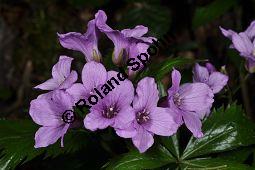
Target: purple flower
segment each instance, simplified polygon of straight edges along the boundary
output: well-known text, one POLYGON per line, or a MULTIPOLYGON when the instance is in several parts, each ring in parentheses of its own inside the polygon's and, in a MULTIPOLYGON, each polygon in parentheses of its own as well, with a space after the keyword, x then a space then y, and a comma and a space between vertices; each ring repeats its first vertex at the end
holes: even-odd
POLYGON ((63 139, 64 135, 67 131, 70 125, 71 124, 65 123, 62 119, 62 114, 67 110, 72 110, 72 106, 74 105, 74 101, 72 97, 68 94, 65 92, 61 90, 57 90, 41 95, 37 97, 37 99, 32 100, 30 104, 30 108, 29 112, 34 122, 42 126, 38 130, 35 135, 35 148, 43 147, 47 147, 49 145, 55 143, 60 137, 61 139, 61 145, 63 148, 63 139))
MULTIPOLYGON (((148 32, 148 28, 144 26, 140 25, 137 26, 133 29, 125 29, 121 31, 113 29, 106 24, 107 18, 107 17, 104 11, 100 10, 99 10, 96 15, 96 25, 99 29, 101 32, 105 33, 108 38, 114 43, 113 62, 117 65, 121 65, 128 59, 126 58, 130 58, 130 46, 139 43, 144 43, 149 45, 152 41, 153 37, 142 37, 148 32)), ((146 52, 147 48, 145 51, 142 52, 146 52)))
POLYGON ((245 58, 246 62, 246 64, 245 65, 247 70, 251 73, 255 72, 255 46, 254 48, 255 40, 254 41, 255 33, 255 21, 253 21, 250 25, 244 32, 238 33, 237 33, 232 30, 226 30, 220 27, 221 30, 224 36, 225 36, 231 40, 233 44, 229 47, 234 48, 240 53, 241 56, 245 58))
POLYGON ((201 66, 198 64, 196 64, 193 70, 193 82, 199 82, 207 84, 212 90, 214 94, 215 94, 222 90, 225 85, 227 84, 228 80, 228 76, 220 72, 216 71, 216 70, 212 64, 208 63, 207 62, 206 67, 201 66))
POLYGON ((74 32, 70 32, 65 34, 58 34, 60 43, 64 48, 70 49, 82 52, 85 56, 86 61, 101 61, 101 54, 98 49, 98 41, 99 31, 96 26, 95 24, 95 20, 98 18, 92 19, 94 20, 89 21, 87 31, 85 34, 78 33, 74 32))
POLYGON ((59 59, 59 61, 53 66, 52 71, 52 78, 41 84, 35 87, 36 88, 44 90, 51 90, 62 89, 66 89, 70 87, 77 79, 78 78, 77 73, 76 71, 71 70, 71 62, 74 59, 66 56, 60 56, 59 59))
POLYGON ((105 68, 101 63, 97 63, 97 62, 92 61, 85 64, 82 71, 82 83, 75 83, 66 91, 74 97, 76 102, 81 99, 86 99, 91 95, 95 94, 95 87, 96 89, 100 87, 101 87, 101 85, 105 84, 107 80, 107 72, 105 68))
POLYGON ((156 107, 159 99, 159 93, 157 89, 157 86, 153 78, 146 77, 139 82, 137 86, 136 92, 137 94, 134 99, 133 103, 133 107, 135 111, 136 118, 130 126, 123 129, 116 129, 117 134, 122 137, 128 138, 132 137, 133 144, 138 148, 138 150, 142 153, 152 146, 154 142, 153 135, 155 134, 163 136, 169 136, 177 132, 178 126, 173 119, 173 117, 168 113, 172 111, 168 108, 156 107))
POLYGON ((212 91, 209 86, 203 83, 186 83, 182 85, 180 85, 181 76, 179 71, 178 71, 174 69, 172 72, 172 86, 168 91, 168 100, 170 109, 172 109, 176 115, 175 116, 175 121, 180 125, 184 122, 188 129, 192 132, 195 137, 199 138, 203 136, 203 134, 201 130, 202 123, 201 123, 200 119, 202 119, 211 107, 214 100, 213 99, 214 96, 212 91))
MULTIPOLYGON (((111 92, 90 109, 90 113, 85 117, 84 122, 84 126, 88 129, 94 131, 98 129, 103 129, 108 127, 109 126, 116 128, 122 128, 129 125, 134 119, 135 117, 133 107, 132 109, 131 105, 134 95, 134 90, 133 85, 130 80, 126 80, 122 82, 120 82, 120 85, 116 86, 111 92)), ((117 77, 117 72, 113 71, 109 71, 107 77, 108 80, 112 77, 117 77)))

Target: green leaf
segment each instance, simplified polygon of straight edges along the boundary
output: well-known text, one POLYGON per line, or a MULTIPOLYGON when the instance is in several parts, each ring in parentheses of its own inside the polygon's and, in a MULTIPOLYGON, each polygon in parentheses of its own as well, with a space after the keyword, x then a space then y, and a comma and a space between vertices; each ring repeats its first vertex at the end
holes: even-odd
POLYGON ((34 147, 34 137, 35 133, 39 127, 31 121, 27 120, 18 121, 8 120, 0 120, 0 150, 2 150, 0 153, 0 169, 14 169, 18 164, 27 162, 31 160, 37 156, 46 152, 46 157, 55 157, 60 154, 74 152, 80 149, 86 145, 86 141, 87 136, 86 133, 78 131, 75 132, 71 131, 66 134, 64 142, 65 146, 64 148, 61 148, 59 142, 46 148, 36 149, 34 147), (83 140, 85 142, 79 142, 83 140))
POLYGON ((216 156, 222 158, 220 159, 228 160, 236 162, 242 163, 247 160, 250 155, 252 155, 255 150, 255 148, 253 147, 247 147, 243 148, 240 148, 226 152, 221 153, 216 156))
POLYGON ((137 151, 138 150, 133 150, 128 153, 122 155, 112 160, 105 165, 108 169, 128 170, 133 169, 131 170, 150 169, 157 168, 167 164, 175 161, 174 157, 167 150, 167 149, 161 146, 157 146, 159 147, 154 147, 152 148, 148 151, 142 154, 137 151))
POLYGON ((177 158, 181 157, 180 156, 180 151, 179 144, 178 133, 171 136, 167 137, 161 137, 161 141, 164 146, 177 158))
POLYGON ((210 22, 214 20, 225 13, 230 9, 236 5, 238 1, 236 0, 215 0, 210 4, 204 7, 197 8, 193 19, 193 27, 196 28, 200 26, 210 22))
POLYGON ((167 96, 167 93, 163 83, 161 81, 157 81, 157 84, 159 92, 160 98, 167 96))
POLYGON ((229 170, 245 170, 254 169, 247 165, 238 163, 231 161, 226 160, 217 158, 212 158, 214 159, 207 158, 209 159, 201 159, 184 161, 182 162, 181 167, 183 169, 188 169, 205 170, 222 170, 220 169, 229 170))
POLYGON ((205 155, 213 153, 222 152, 234 149, 243 146, 247 146, 255 144, 255 124, 250 121, 244 116, 243 111, 240 106, 233 104, 225 110, 222 108, 214 112, 204 121, 202 130, 203 128, 204 137, 199 139, 192 137, 191 138, 183 153, 182 159, 188 159, 194 157, 205 155))
POLYGON ((128 11, 124 12, 124 13, 119 23, 120 27, 119 29, 134 27, 137 25, 143 25, 149 28, 149 35, 159 37, 166 33, 169 29, 171 20, 170 19, 170 12, 168 8, 167 7, 154 4, 150 4, 141 2, 137 3, 135 3, 131 9, 129 7, 128 11))

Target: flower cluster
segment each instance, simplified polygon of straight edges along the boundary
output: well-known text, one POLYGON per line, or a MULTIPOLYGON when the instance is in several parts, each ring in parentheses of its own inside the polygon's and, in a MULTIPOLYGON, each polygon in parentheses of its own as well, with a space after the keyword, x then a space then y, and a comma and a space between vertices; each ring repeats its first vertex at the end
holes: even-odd
POLYGON ((246 65, 246 69, 251 73, 254 73, 255 71, 255 45, 254 47, 255 41, 255 22, 254 20, 244 32, 237 33, 230 29, 228 30, 226 30, 221 27, 220 28, 224 36, 228 38, 232 41, 232 45, 231 43, 230 48, 235 48, 240 54, 240 56, 244 57, 246 62, 245 67, 246 65))
MULTIPOLYGON (((95 18, 88 23, 88 28, 85 34, 76 33, 58 34, 61 45, 66 48, 80 51, 84 54, 87 62, 83 68, 81 76, 82 83, 77 82, 78 77, 77 72, 71 69, 72 58, 65 56, 60 56, 58 62, 52 67, 52 78, 34 88, 48 91, 47 93, 40 95, 35 99, 31 101, 29 112, 34 122, 42 126, 35 134, 35 148, 44 147, 54 143, 61 137, 61 146, 63 146, 63 137, 67 133, 68 129, 76 126, 74 121, 72 124, 66 123, 62 120, 62 114, 67 110, 73 111, 76 102, 81 99, 86 99, 90 96, 97 93, 95 89, 100 88, 106 95, 89 108, 89 112, 84 118, 83 122, 86 129, 94 131, 111 127, 115 130, 117 135, 124 138, 131 138, 133 143, 141 153, 144 152, 154 144, 153 135, 170 136, 177 132, 178 128, 184 123, 194 136, 198 138, 204 136, 201 129, 202 125, 201 121, 204 117, 209 115, 214 99, 214 94, 219 92, 227 83, 229 77, 217 71, 211 64, 207 63, 205 67, 196 64, 193 71, 193 82, 189 83, 181 84, 181 73, 174 68, 171 75, 172 81, 172 86, 168 89, 167 105, 159 107, 159 92, 154 78, 148 77, 143 78, 136 85, 123 74, 112 70, 108 71, 101 62, 102 58, 97 46, 99 34, 104 34, 114 43, 113 62, 117 65, 123 64, 127 58, 135 58, 141 52, 145 52, 154 38, 143 36, 149 30, 145 27, 140 25, 132 29, 125 29, 121 31, 114 30, 106 24, 107 17, 103 11, 99 11, 95 16, 95 18), (117 84, 106 87, 103 86, 113 77, 122 77, 122 81, 117 84)), ((129 69, 128 76, 132 75, 129 69)))

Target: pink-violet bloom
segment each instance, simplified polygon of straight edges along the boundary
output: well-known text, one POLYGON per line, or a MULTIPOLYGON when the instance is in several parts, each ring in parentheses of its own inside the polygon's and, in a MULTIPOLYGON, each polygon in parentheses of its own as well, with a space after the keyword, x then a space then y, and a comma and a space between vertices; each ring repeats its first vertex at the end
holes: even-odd
POLYGON ((88 22, 88 25, 87 32, 84 34, 79 33, 75 32, 71 32, 64 34, 58 34, 60 44, 65 48, 74 50, 79 51, 83 53, 87 62, 92 61, 97 61, 97 62, 101 61, 101 54, 99 50, 98 49, 98 43, 99 31, 95 24, 95 22, 96 18, 88 22))
POLYGON ((38 85, 34 88, 37 88, 43 90, 51 90, 62 89, 66 89, 70 87, 77 80, 78 76, 76 71, 72 70, 71 69, 71 65, 73 58, 72 58, 65 56, 60 56, 59 59, 59 61, 53 66, 52 71, 52 78, 39 85, 38 85))
POLYGON ((231 40, 233 44, 229 47, 234 48, 240 53, 240 56, 244 57, 246 62, 245 66, 247 70, 251 73, 255 72, 255 38, 254 40, 255 34, 255 21, 253 21, 247 29, 243 32, 238 33, 232 30, 226 30, 220 27, 221 30, 224 36, 225 36, 231 40))
MULTIPOLYGON (((134 110, 131 106, 132 100, 133 102, 134 92, 134 88, 132 82, 126 79, 118 85, 108 94, 95 105, 90 109, 90 113, 85 117, 84 122, 84 126, 88 129, 94 131, 98 129, 104 129, 110 126, 110 127, 117 128, 122 128, 129 125, 135 118, 134 110)), ((107 79, 110 79, 112 77, 117 77, 117 72, 113 71, 109 71, 107 75, 107 79)))
MULTIPOLYGON (((145 35, 148 31, 148 28, 144 26, 140 25, 139 25, 132 29, 125 29, 121 31, 113 29, 106 24, 107 18, 107 17, 104 11, 100 10, 99 10, 96 15, 96 25, 99 29, 102 32, 112 41, 114 45, 113 58, 113 62, 117 65, 122 65, 129 57, 130 59, 130 51, 134 48, 130 49, 130 46, 139 43, 143 43, 148 45, 148 48, 150 43, 152 43, 152 39, 156 39, 152 37, 144 37, 144 33, 145 35)), ((142 52, 146 52, 147 48, 145 51, 142 52)))
POLYGON ((216 70, 213 65, 209 64, 211 63, 206 63, 206 67, 201 66, 198 64, 196 64, 193 70, 193 82, 199 82, 207 84, 212 90, 214 94, 215 94, 222 90, 225 85, 227 84, 228 80, 228 76, 220 72, 216 71, 216 70))
POLYGON ((175 120, 179 125, 183 124, 183 120, 188 129, 192 132, 195 137, 199 138, 203 136, 202 129, 201 131, 202 124, 200 119, 203 119, 210 109, 214 100, 214 98, 213 100, 214 95, 212 91, 208 85, 203 83, 187 83, 180 85, 181 77, 181 76, 180 72, 174 69, 172 72, 172 86, 168 91, 168 104, 171 110, 173 110, 175 114, 175 120))
POLYGON ((153 136, 154 134, 162 136, 170 136, 177 132, 178 124, 174 120, 172 116, 169 112, 173 112, 169 109, 160 107, 157 106, 159 98, 159 93, 154 79, 147 77, 141 80, 140 80, 137 86, 136 91, 136 95, 133 102, 133 107, 135 111, 136 118, 130 126, 123 129, 117 129, 116 131, 119 136, 126 138, 132 138, 133 143, 138 149, 142 153, 144 152, 152 146, 154 142, 153 136))
MULTIPOLYGON (((29 113, 35 123, 42 126, 38 130, 35 135, 35 148, 46 147, 54 143, 60 138, 61 138, 61 145, 63 148, 63 140, 64 136, 68 129, 70 125, 70 124, 66 123, 62 120, 62 116, 65 111, 68 110, 73 110, 74 101, 72 97, 67 93, 62 90, 57 90, 41 95, 37 97, 37 99, 32 100, 30 104, 30 108, 29 113)), ((73 112, 69 113, 73 115, 73 112)))

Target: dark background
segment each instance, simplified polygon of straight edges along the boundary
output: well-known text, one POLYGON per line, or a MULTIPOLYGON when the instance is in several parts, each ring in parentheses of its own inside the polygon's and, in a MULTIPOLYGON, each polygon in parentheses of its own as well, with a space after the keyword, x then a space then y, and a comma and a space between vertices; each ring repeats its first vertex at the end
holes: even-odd
MULTIPOLYGON (((238 31, 243 31, 255 18, 255 1, 251 0, 175 0, 151 0, 147 1, 139 0, 69 0, 46 0, 42 1, 36 0, 0 0, 0 117, 11 119, 29 118, 28 110, 30 101, 42 92, 33 89, 33 87, 43 82, 51 77, 51 68, 57 62, 59 55, 68 55, 75 58, 74 67, 80 71, 84 63, 84 58, 81 53, 62 48, 58 42, 56 33, 77 32, 85 32, 87 23, 90 19, 94 18, 94 14, 100 9, 104 10, 108 16, 108 23, 112 28, 121 29, 133 27, 139 24, 146 25, 149 29, 149 35, 159 38, 167 32, 169 32, 175 36, 176 40, 174 45, 160 52, 160 54, 151 61, 156 63, 167 57, 174 57, 178 56, 196 59, 207 59, 219 69, 226 64, 226 70, 230 78, 228 88, 230 92, 221 92, 225 95, 218 95, 216 106, 236 101, 238 104, 242 104, 250 118, 254 120, 255 114, 255 108, 254 104, 255 98, 255 77, 253 73, 246 76, 246 82, 240 83, 240 70, 243 70, 243 60, 239 57, 237 52, 228 48, 230 43, 220 32, 219 27, 220 26, 238 31)), ((43 163, 38 160, 32 161, 20 167, 27 170, 35 164, 47 168, 47 161, 51 162, 50 166, 59 161, 68 160, 68 158, 59 158, 47 160, 43 163)), ((101 37, 99 48, 104 57, 111 54, 113 46, 106 37, 101 37)), ((190 66, 182 71, 187 80, 191 80, 190 66)), ((169 74, 164 81, 168 86, 169 74)), ((100 159, 98 165, 94 165, 101 167, 100 159)))

